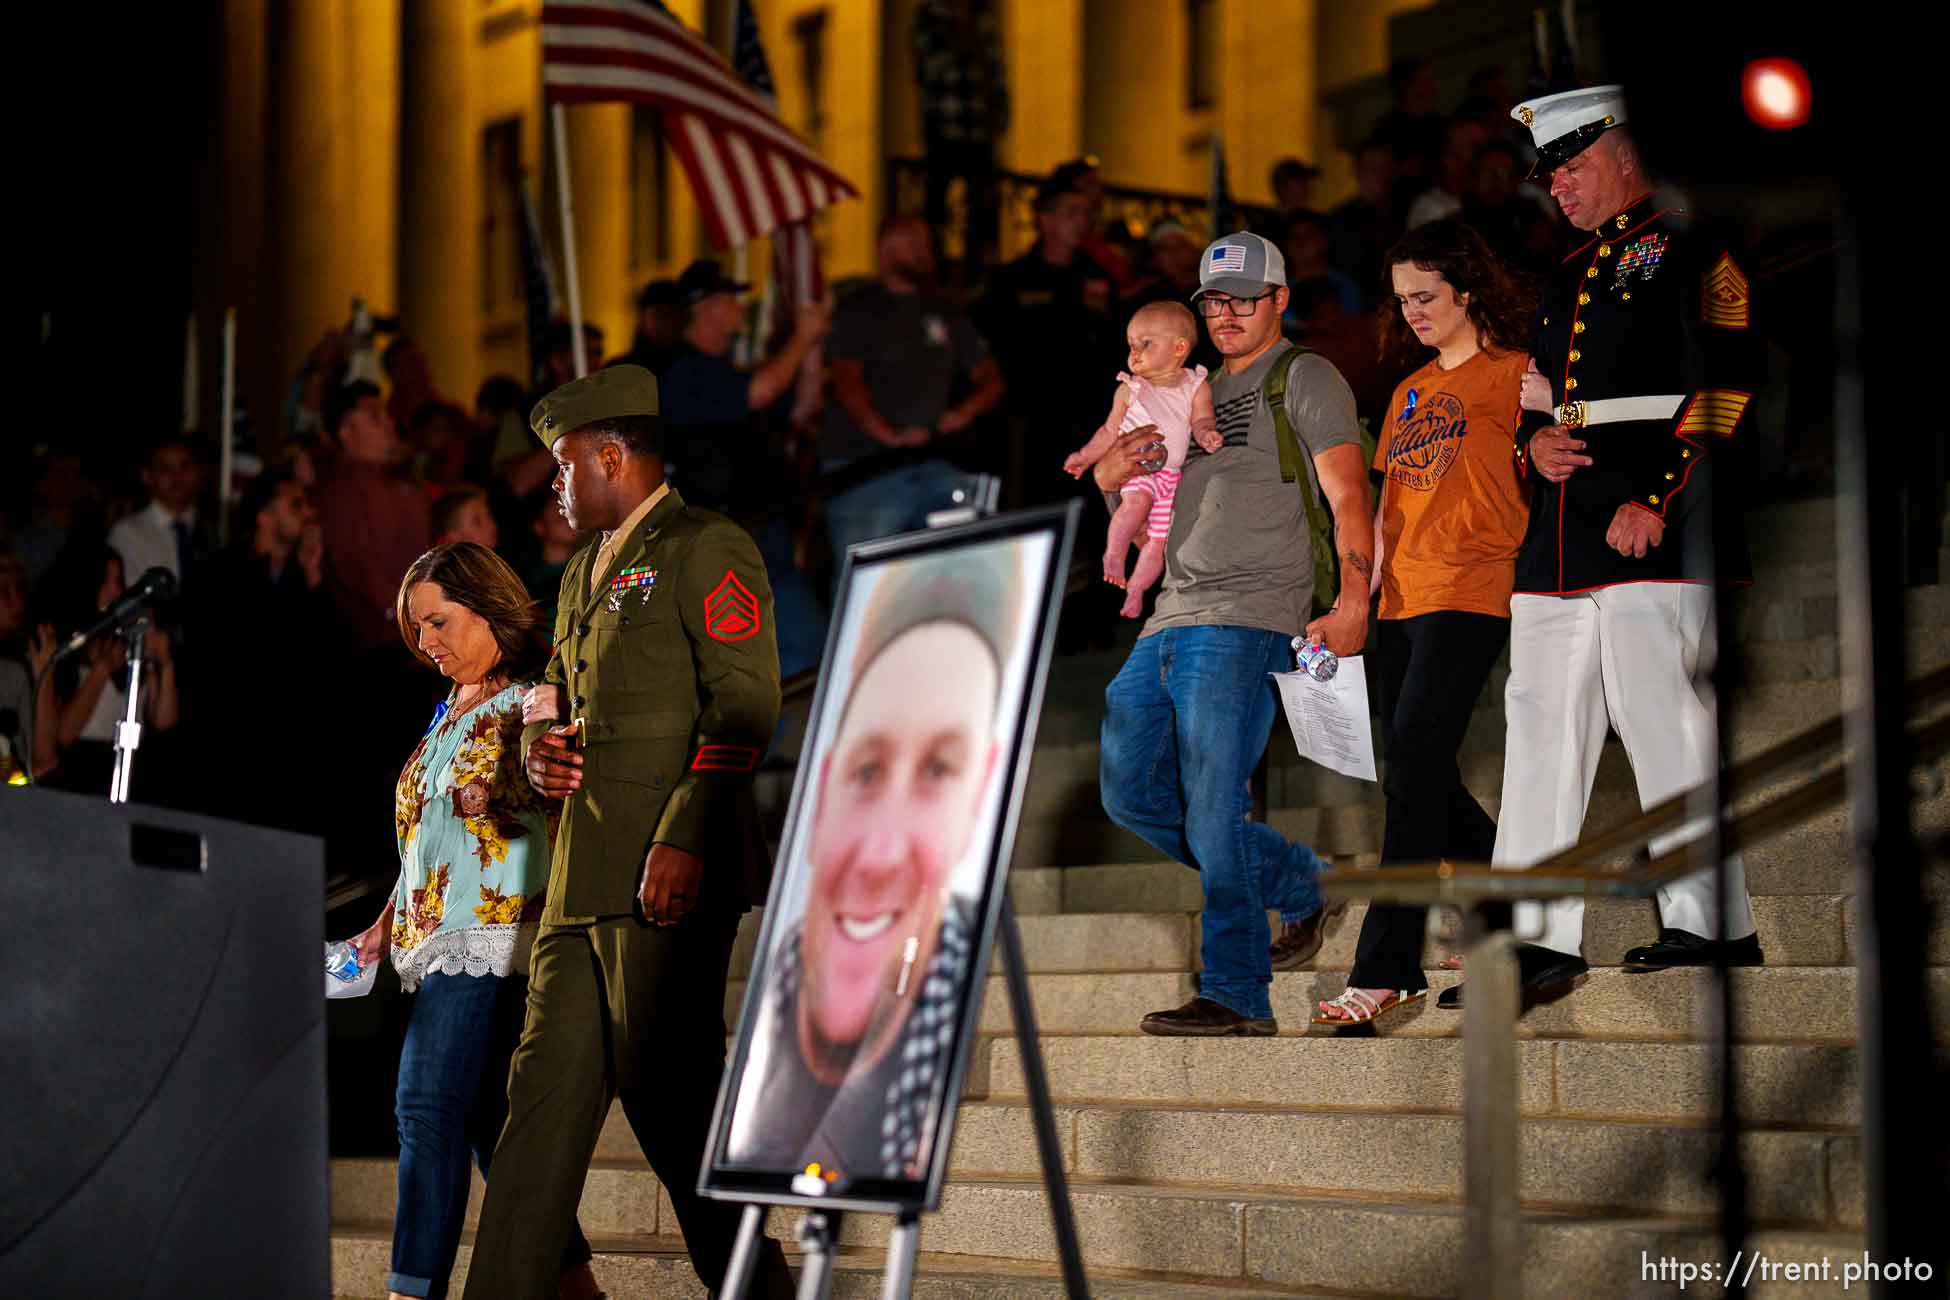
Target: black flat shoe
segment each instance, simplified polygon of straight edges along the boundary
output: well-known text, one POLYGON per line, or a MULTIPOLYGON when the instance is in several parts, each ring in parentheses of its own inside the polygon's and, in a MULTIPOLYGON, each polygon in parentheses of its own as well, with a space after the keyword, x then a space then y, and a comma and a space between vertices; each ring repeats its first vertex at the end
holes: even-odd
POLYGON ((1629 950, 1623 957, 1623 968, 1636 974, 1676 967, 1708 967, 1722 964, 1731 967, 1761 966, 1765 963, 1757 933, 1740 939, 1721 942, 1676 929, 1662 927, 1658 942, 1629 950))
MULTIPOLYGON (((1533 944, 1517 944, 1514 950, 1518 963, 1520 1014, 1541 1002, 1567 991, 1570 985, 1589 971, 1589 965, 1583 958, 1533 944)), ((1437 1000, 1438 1009, 1461 1010, 1463 1005, 1463 983, 1443 990, 1437 1000)))

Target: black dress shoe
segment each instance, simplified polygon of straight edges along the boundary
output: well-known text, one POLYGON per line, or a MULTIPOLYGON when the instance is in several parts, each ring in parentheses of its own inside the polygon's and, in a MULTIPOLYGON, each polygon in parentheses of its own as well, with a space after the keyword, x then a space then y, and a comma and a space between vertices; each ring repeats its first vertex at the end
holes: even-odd
POLYGON ((1626 970, 1640 973, 1676 967, 1736 966, 1761 966, 1765 962, 1757 934, 1722 942, 1673 928, 1662 928, 1658 942, 1630 949, 1624 956, 1622 964, 1626 970))
POLYGON ((1275 1018, 1251 1018, 1243 1016, 1215 1001, 1202 997, 1195 997, 1178 1009, 1148 1014, 1139 1026, 1144 1033, 1161 1036, 1271 1036, 1278 1032, 1275 1018))
MULTIPOLYGON (((1520 943, 1513 948, 1518 964, 1520 1013, 1562 990, 1589 971, 1589 964, 1581 957, 1562 953, 1539 945, 1520 943)), ((1463 983, 1443 990, 1437 999, 1438 1009, 1461 1010, 1463 1005, 1463 983)))

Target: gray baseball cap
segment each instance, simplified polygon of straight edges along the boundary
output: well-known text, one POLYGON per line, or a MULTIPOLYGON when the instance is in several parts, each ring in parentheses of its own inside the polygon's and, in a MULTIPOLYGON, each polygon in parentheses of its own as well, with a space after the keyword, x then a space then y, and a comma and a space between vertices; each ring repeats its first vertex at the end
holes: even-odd
POLYGON ((1200 289, 1193 296, 1194 302, 1209 293, 1222 293, 1236 297, 1255 297, 1270 287, 1283 287, 1285 283, 1284 257, 1276 246, 1259 235, 1242 232, 1214 240, 1200 257, 1200 289))

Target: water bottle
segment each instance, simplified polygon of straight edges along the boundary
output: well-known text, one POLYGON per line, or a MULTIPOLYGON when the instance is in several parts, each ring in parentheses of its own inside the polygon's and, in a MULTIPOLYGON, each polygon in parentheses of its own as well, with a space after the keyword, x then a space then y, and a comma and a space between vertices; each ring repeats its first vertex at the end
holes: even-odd
POLYGON ((361 972, 357 949, 350 941, 342 941, 325 946, 325 971, 328 976, 348 984, 359 979, 361 972))
POLYGON ((1304 636, 1295 636, 1291 642, 1298 669, 1323 682, 1331 680, 1338 670, 1338 657, 1320 641, 1309 642, 1304 636))

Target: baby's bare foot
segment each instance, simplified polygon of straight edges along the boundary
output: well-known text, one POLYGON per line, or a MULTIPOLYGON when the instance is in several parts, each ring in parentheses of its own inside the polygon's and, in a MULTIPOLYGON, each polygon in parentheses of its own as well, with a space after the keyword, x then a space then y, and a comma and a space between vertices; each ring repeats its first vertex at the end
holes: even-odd
POLYGON ((1135 619, 1141 615, 1143 604, 1143 590, 1139 588, 1127 588, 1127 596, 1120 609, 1120 615, 1126 618, 1135 619))
POLYGON ((1107 554, 1104 561, 1103 574, 1104 580, 1109 584, 1119 588, 1124 588, 1127 583, 1126 573, 1121 557, 1113 557, 1107 554))

